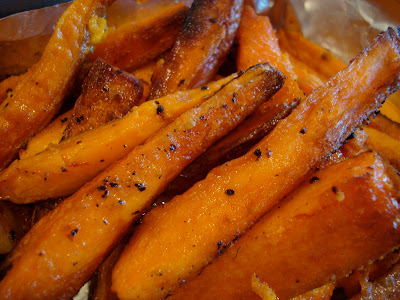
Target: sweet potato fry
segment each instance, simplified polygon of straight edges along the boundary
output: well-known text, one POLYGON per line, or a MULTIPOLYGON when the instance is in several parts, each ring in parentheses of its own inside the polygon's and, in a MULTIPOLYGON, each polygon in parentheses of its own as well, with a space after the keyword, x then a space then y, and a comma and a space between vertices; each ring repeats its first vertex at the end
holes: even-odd
POLYGON ((117 70, 103 61, 96 61, 86 77, 83 81, 82 93, 76 102, 73 110, 68 111, 55 119, 43 130, 29 141, 25 149, 20 150, 19 155, 20 160, 31 157, 43 151, 52 145, 57 145, 63 139, 73 136, 90 129, 98 127, 112 120, 123 116, 135 105, 140 101, 143 88, 136 78, 129 74, 121 70, 117 70))
POLYGON ((281 28, 277 32, 280 48, 284 51, 290 53, 294 57, 303 62, 326 78, 330 78, 347 66, 327 50, 307 39, 300 33, 292 31, 287 31, 281 28))
POLYGON ((294 98, 302 98, 303 95, 295 81, 295 75, 288 57, 282 55, 274 30, 267 16, 260 16, 256 14, 252 7, 246 5, 243 10, 243 14, 237 34, 238 42, 239 43, 237 61, 237 65, 239 69, 245 69, 252 65, 259 63, 267 62, 281 70, 287 78, 283 87, 274 97, 281 100, 274 100, 283 103, 291 103, 294 98))
POLYGON ((395 139, 388 135, 375 129, 366 127, 365 130, 368 135, 367 142, 367 146, 372 149, 376 151, 388 160, 396 169, 400 171, 400 140, 395 139))
POLYGON ((90 36, 87 29, 89 21, 92 17, 104 12, 104 7, 113 2, 113 0, 79 0, 71 4, 59 20, 52 36, 39 62, 24 75, 23 79, 14 90, 0 106, 0 163, 0 170, 6 167, 17 154, 18 150, 33 136, 46 126, 54 117, 59 110, 77 71, 82 63, 90 43, 90 36))
POLYGON ((204 180, 197 183, 185 193, 162 206, 157 207, 146 214, 113 270, 113 287, 120 298, 134 298, 145 295, 156 297, 167 295, 184 282, 194 278, 200 270, 215 258, 220 250, 217 246, 229 243, 242 233, 306 178, 324 159, 340 146, 355 128, 381 105, 385 98, 398 87, 400 68, 400 40, 397 31, 390 28, 374 40, 349 66, 311 94, 286 118, 278 123, 271 133, 244 156, 213 169, 204 180))
POLYGON ((115 66, 122 68, 136 68, 149 62, 168 49, 173 45, 179 30, 181 24, 188 9, 186 5, 182 3, 176 3, 165 7, 161 6, 162 9, 154 9, 152 16, 136 22, 127 22, 118 27, 116 30, 110 32, 104 41, 96 47, 94 53, 88 56, 89 61, 93 61, 97 58, 100 58, 115 66))
POLYGON ((96 60, 93 64, 82 86, 82 94, 77 100, 73 109, 72 116, 68 119, 66 128, 64 132, 63 138, 66 139, 109 122, 115 119, 119 119, 128 113, 137 102, 141 99, 143 91, 143 86, 134 76, 121 70, 118 70, 102 60, 96 60))
POLYGON ((225 84, 233 80, 236 76, 234 74, 217 82, 209 84, 207 89, 198 88, 194 90, 178 92, 154 101, 144 103, 138 107, 134 107, 124 118, 113 121, 105 125, 64 141, 59 144, 44 151, 35 156, 13 162, 9 167, 0 173, 0 199, 6 199, 18 203, 28 203, 50 198, 56 198, 70 195, 93 178, 100 172, 128 153, 136 146, 142 143, 157 131, 171 122, 178 116, 190 108, 200 104, 211 96, 225 84))
POLYGON ((398 91, 390 96, 381 108, 380 111, 381 113, 390 119, 398 123, 400 123, 400 91, 398 91))
POLYGON ((192 5, 181 27, 175 44, 162 66, 155 69, 152 81, 153 83, 150 93, 149 99, 155 99, 175 91, 197 87, 210 81, 215 75, 231 47, 240 19, 243 0, 195 0, 192 5))
POLYGON ((209 171, 218 166, 226 162, 239 157, 243 155, 271 131, 277 124, 281 120, 288 116, 298 104, 297 101, 289 105, 279 103, 274 105, 270 100, 257 108, 250 118, 238 126, 226 136, 218 141, 186 168, 183 170, 181 174, 172 181, 164 192, 156 201, 160 204, 169 200, 174 196, 184 192, 197 182, 205 178, 209 171), (272 105, 267 105, 269 103, 272 105))
POLYGON ((126 233, 132 223, 151 202, 158 193, 189 163, 220 137, 228 132, 254 110, 259 103, 268 99, 283 83, 283 78, 278 71, 264 64, 256 66, 248 70, 222 88, 204 103, 179 116, 173 123, 162 129, 144 144, 137 147, 124 158, 102 173, 72 196, 66 199, 51 212, 39 221, 23 239, 3 266, 7 273, 0 283, 0 297, 36 299, 44 297, 61 298, 71 297, 92 274, 118 240, 126 233), (27 268, 36 272, 26 272, 27 268), (23 285, 17 281, 23 280, 23 285))
POLYGON ((341 278, 365 263, 387 253, 400 242, 399 211, 397 201, 400 197, 400 179, 390 165, 386 165, 374 152, 365 152, 359 156, 351 158, 313 174, 301 187, 286 197, 285 201, 269 213, 232 246, 221 244, 219 250, 225 253, 204 269, 200 275, 170 298, 187 299, 196 294, 196 299, 212 299, 216 298, 233 299, 251 299, 254 294, 249 280, 254 273, 258 275, 259 281, 267 283, 280 299, 289 299, 325 284, 333 278, 341 278), (382 180, 388 183, 382 186, 382 180))

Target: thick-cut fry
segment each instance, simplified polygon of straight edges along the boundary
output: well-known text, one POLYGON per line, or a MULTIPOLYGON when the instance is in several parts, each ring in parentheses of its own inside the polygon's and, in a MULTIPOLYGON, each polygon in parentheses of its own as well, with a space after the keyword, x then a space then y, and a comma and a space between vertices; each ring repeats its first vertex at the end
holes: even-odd
POLYGON ((201 103, 210 97, 225 84, 233 80, 237 76, 234 74, 217 82, 209 84, 207 89, 198 88, 194 90, 178 92, 164 97, 157 100, 144 103, 138 107, 134 107, 124 118, 113 121, 105 125, 64 141, 58 145, 47 149, 35 156, 13 162, 9 167, 0 173, 0 199, 6 199, 18 203, 26 203, 70 195, 94 177, 101 171, 128 153, 136 146, 142 143, 157 131, 171 122, 178 116, 187 110, 201 103))
POLYGON ((82 94, 77 100, 74 107, 71 118, 67 121, 67 126, 63 136, 64 139, 74 136, 86 131, 107 123, 115 119, 119 119, 128 113, 137 102, 141 99, 143 91, 142 85, 135 77, 128 73, 118 70, 110 65, 100 60, 96 60, 93 64, 89 72, 82 85, 82 94))
POLYGON ((397 92, 391 95, 380 109, 381 113, 390 119, 398 123, 400 123, 400 91, 397 92))
POLYGON ((330 78, 347 66, 329 51, 314 43, 305 37, 300 33, 292 31, 287 31, 281 28, 277 32, 280 47, 284 51, 290 53, 294 57, 303 62, 316 71, 327 78, 330 78))
POLYGON ((164 7, 160 7, 163 9, 155 9, 151 17, 135 22, 128 22, 120 26, 115 30, 110 32, 104 41, 96 47, 94 53, 88 56, 89 61, 100 58, 115 66, 122 68, 134 68, 146 64, 171 47, 175 40, 181 24, 188 9, 186 5, 182 3, 177 3, 164 7))
POLYGON ((366 127, 365 130, 368 135, 367 142, 367 146, 372 149, 376 151, 388 160, 396 169, 400 171, 400 139, 395 139, 388 135, 375 129, 366 127))
POLYGON ((161 204, 169 200, 174 196, 183 193, 198 181, 204 179, 210 170, 228 161, 239 157, 243 155, 271 131, 277 124, 281 120, 288 116, 299 103, 294 102, 290 105, 280 103, 276 104, 271 100, 258 107, 254 113, 245 121, 238 126, 226 136, 218 141, 186 168, 185 168, 180 175, 171 182, 165 191, 156 201, 161 204))
POLYGON ((279 299, 288 299, 318 287, 335 278, 342 278, 369 260, 373 260, 389 251, 400 242, 399 211, 397 200, 400 200, 400 179, 390 165, 386 165, 375 153, 366 152, 357 157, 348 159, 314 174, 298 189, 286 197, 286 200, 268 214, 231 247, 222 244, 219 250, 225 253, 204 269, 200 275, 170 298, 189 299, 191 294, 197 299, 251 299, 253 294, 249 279, 255 272, 261 282, 266 282, 277 295, 279 299), (388 184, 382 185, 383 180, 388 184))
POLYGON ((162 129, 143 145, 137 147, 123 159, 102 173, 72 196, 68 198, 38 222, 24 238, 7 260, 2 271, 7 273, 0 283, 0 297, 16 299, 49 297, 58 299, 71 297, 82 284, 88 279, 112 248, 129 228, 131 224, 172 179, 188 164, 219 138, 228 132, 254 110, 259 103, 268 99, 283 83, 283 79, 279 72, 267 65, 258 65, 248 70, 222 88, 203 104, 183 114, 168 126, 162 129))
POLYGON ((59 110, 77 71, 82 63, 88 48, 90 38, 87 27, 90 19, 94 16, 104 12, 104 8, 114 0, 80 0, 72 3, 64 13, 58 22, 53 34, 39 62, 24 75, 22 80, 15 89, 0 106, 0 170, 6 167, 16 155, 19 149, 26 143, 28 139, 36 134, 48 124, 59 110))
POLYGON ((43 130, 29 141, 26 148, 19 152, 19 158, 24 159, 35 155, 46 149, 52 145, 57 145, 64 138, 76 135, 84 131, 101 126, 112 120, 123 116, 135 105, 141 100, 142 89, 141 82, 139 83, 136 78, 123 71, 114 69, 106 63, 97 60, 84 80, 82 93, 76 102, 74 109, 66 112, 55 119, 43 130))
POLYGON ((228 52, 233 42, 237 28, 239 24, 243 0, 195 0, 185 18, 173 48, 163 64, 155 70, 152 81, 153 83, 150 94, 149 99, 155 99, 175 91, 197 87, 208 82, 213 78, 228 52))
POLYGON ((293 71, 291 63, 287 56, 283 56, 281 51, 273 28, 267 16, 260 16, 255 13, 252 7, 246 5, 243 10, 243 13, 237 35, 239 45, 238 50, 237 65, 239 69, 245 69, 255 64, 260 63, 267 62, 281 70, 287 78, 283 87, 271 100, 289 104, 296 98, 301 98, 303 95, 298 86, 295 80, 295 74, 293 71))
POLYGON ((197 276, 198 272, 218 255, 221 246, 234 240, 300 183, 329 155, 340 146, 355 128, 381 105, 385 98, 398 87, 400 70, 400 41, 397 31, 390 28, 384 33, 380 35, 345 69, 316 90, 285 119, 280 121, 271 133, 244 156, 212 170, 204 180, 199 182, 185 193, 162 206, 157 207, 145 215, 113 270, 113 287, 121 299, 151 295, 156 298, 162 295, 167 295, 184 282, 197 276))

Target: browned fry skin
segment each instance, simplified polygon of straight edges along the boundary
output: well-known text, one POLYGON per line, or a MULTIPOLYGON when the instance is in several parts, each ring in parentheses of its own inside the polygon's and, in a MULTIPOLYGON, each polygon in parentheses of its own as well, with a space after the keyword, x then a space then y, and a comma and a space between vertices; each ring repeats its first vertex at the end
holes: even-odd
POLYGON ((113 120, 122 118, 141 99, 143 91, 143 86, 133 75, 114 68, 106 62, 100 60, 96 60, 83 83, 82 92, 75 105, 72 114, 67 123, 67 128, 65 129, 63 139, 78 135, 83 132, 107 123, 113 120))
POLYGON ((232 246, 221 244, 220 251, 225 253, 204 269, 199 276, 173 295, 170 299, 250 299, 254 296, 249 279, 255 273, 261 282, 266 282, 279 298, 285 300, 321 286, 333 278, 340 279, 369 260, 375 259, 388 252, 400 242, 399 211, 397 200, 400 200, 400 179, 390 165, 385 164, 379 156, 372 152, 365 152, 359 156, 351 158, 315 173, 296 190, 286 197, 285 201, 276 207, 232 246), (382 185, 383 180, 388 184, 382 185))
POLYGON ((39 62, 24 76, 22 81, 18 84, 13 93, 8 95, 7 99, 0 105, 0 169, 5 168, 16 156, 20 148, 33 136, 47 125, 54 117, 59 110, 64 99, 87 52, 89 44, 88 24, 91 17, 104 13, 105 7, 113 2, 113 0, 80 0, 72 3, 59 20, 52 36, 39 62))
POLYGON ((376 280, 367 284, 359 294, 351 298, 353 300, 364 300, 371 299, 375 300, 400 299, 400 263, 397 263, 387 273, 376 280))
POLYGON ((188 9, 186 5, 182 3, 177 3, 158 10, 156 9, 154 14, 149 18, 136 22, 128 22, 118 28, 114 31, 110 32, 102 44, 96 46, 94 53, 88 56, 89 61, 94 61, 97 57, 102 59, 117 67, 124 68, 136 68, 149 62, 168 49, 173 45, 179 30, 181 24, 188 9))
MULTIPOLYGON (((279 72, 266 65, 259 65, 250 69, 223 87, 203 104, 184 113, 142 145, 137 147, 117 163, 100 174, 76 193, 65 200, 37 223, 27 234, 12 253, 3 266, 4 277, 0 282, 0 298, 21 299, 27 298, 31 299, 47 297, 60 299, 69 298, 87 281, 112 248, 129 229, 140 214, 174 177, 187 165, 213 143, 228 132, 254 110, 256 106, 270 97, 283 83, 283 79, 279 72)), ((159 108, 159 117, 169 113, 159 108)))
POLYGON ((155 70, 152 82, 153 83, 149 99, 155 99, 175 91, 183 89, 187 89, 200 86, 213 78, 228 52, 233 42, 234 37, 239 24, 243 0, 195 0, 186 16, 181 28, 174 46, 163 65, 155 70))
POLYGON ((186 192, 164 205, 151 210, 142 220, 113 270, 113 287, 121 298, 135 297, 150 294, 157 296, 171 292, 186 281, 193 279, 209 263, 219 254, 218 245, 228 244, 240 235, 311 174, 313 170, 328 156, 342 145, 348 136, 370 115, 377 110, 386 97, 398 88, 400 69, 400 40, 397 30, 390 28, 374 40, 349 66, 312 93, 286 118, 280 121, 274 129, 245 155, 213 169, 204 180, 197 183, 186 192))

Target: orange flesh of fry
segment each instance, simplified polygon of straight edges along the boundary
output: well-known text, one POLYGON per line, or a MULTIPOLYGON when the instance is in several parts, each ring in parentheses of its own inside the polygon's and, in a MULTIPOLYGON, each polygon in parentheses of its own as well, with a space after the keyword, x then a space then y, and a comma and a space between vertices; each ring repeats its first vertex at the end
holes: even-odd
POLYGON ((83 60, 89 45, 89 36, 87 26, 91 17, 103 11, 106 6, 113 2, 113 0, 82 0, 73 2, 59 20, 52 36, 39 62, 24 75, 22 80, 15 89, 12 97, 9 95, 0 106, 0 149, 0 170, 6 167, 16 155, 18 151, 27 141, 31 137, 44 128, 54 117, 59 110, 77 71, 83 60))
POLYGON ((390 250, 400 242, 399 211, 397 200, 400 196, 400 179, 391 167, 387 165, 374 152, 365 152, 355 158, 351 158, 316 173, 298 189, 288 195, 285 201, 275 208, 233 245, 221 245, 220 250, 226 252, 204 269, 200 275, 171 297, 171 299, 192 299, 194 294, 196 299, 251 299, 254 294, 248 279, 255 273, 261 282, 266 282, 281 300, 288 299, 318 287, 334 278, 342 278, 367 261, 380 256, 390 250))
POLYGON ((144 144, 137 147, 124 158, 102 173, 72 196, 68 198, 38 222, 24 237, 3 266, 4 277, 0 282, 0 297, 16 299, 40 299, 44 297, 59 298, 70 298, 86 282, 108 253, 156 196, 180 171, 184 167, 220 137, 228 132, 254 110, 259 103, 269 98, 284 81, 280 73, 266 65, 260 65, 250 69, 223 87, 203 104, 183 114, 168 126, 164 128, 144 144), (35 272, 26 272, 27 268, 35 272), (231 101, 235 94, 236 101, 231 101))
POLYGON ((400 42, 397 31, 390 28, 374 40, 349 66, 316 90, 285 119, 279 122, 272 132, 244 156, 212 170, 204 180, 197 183, 185 193, 176 197, 165 205, 155 208, 146 215, 122 254, 113 271, 113 288, 119 292, 119 296, 128 294, 132 297, 152 292, 156 295, 171 292, 186 280, 196 277, 199 271, 218 255, 217 243, 230 243, 234 238, 242 233, 306 178, 324 159, 341 146, 347 137, 370 115, 377 110, 386 97, 398 88, 400 68, 400 42))

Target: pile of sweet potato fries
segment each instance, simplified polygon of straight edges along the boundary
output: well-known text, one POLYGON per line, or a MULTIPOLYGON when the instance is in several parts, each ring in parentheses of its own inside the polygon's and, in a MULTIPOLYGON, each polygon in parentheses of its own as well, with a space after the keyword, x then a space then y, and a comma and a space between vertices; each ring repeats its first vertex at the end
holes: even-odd
POLYGON ((341 296, 357 299, 380 299, 400 297, 400 206, 400 109, 389 100, 380 114, 380 106, 400 86, 400 28, 388 28, 347 65, 319 46, 304 37, 290 3, 285 3, 286 22, 279 28, 274 28, 268 17, 257 14, 250 1, 240 0, 149 1, 135 6, 136 14, 128 12, 132 7, 120 6, 121 20, 115 12, 104 18, 113 0, 75 0, 63 14, 40 60, 23 74, 0 81, 0 252, 3 256, 0 271, 0 299, 71 299, 88 280, 91 299, 322 299, 341 296))

